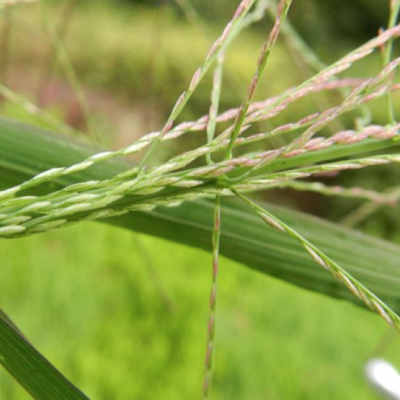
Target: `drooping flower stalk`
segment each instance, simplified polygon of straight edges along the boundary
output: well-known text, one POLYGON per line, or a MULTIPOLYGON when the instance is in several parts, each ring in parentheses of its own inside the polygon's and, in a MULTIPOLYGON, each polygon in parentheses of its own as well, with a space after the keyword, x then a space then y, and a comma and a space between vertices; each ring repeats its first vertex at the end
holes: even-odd
POLYGON ((332 274, 336 279, 347 287, 351 293, 355 296, 369 308, 377 313, 387 322, 400 330, 400 317, 390 308, 375 295, 348 273, 339 265, 298 232, 292 228, 263 208, 258 205, 248 198, 237 192, 234 193, 248 204, 257 214, 260 218, 272 228, 287 234, 297 240, 318 265, 328 272, 332 274))
POLYGON ((218 286, 219 252, 220 242, 221 222, 220 201, 220 197, 218 194, 216 197, 214 216, 213 243, 212 277, 212 285, 209 303, 210 309, 210 315, 208 324, 207 343, 207 347, 205 361, 205 373, 203 385, 203 399, 205 400, 209 398, 213 374, 213 366, 215 353, 216 313, 218 286))
MULTIPOLYGON (((218 291, 219 254, 221 227, 221 215, 220 206, 221 198, 218 193, 215 197, 214 224, 212 242, 213 247, 212 266, 212 283, 209 303, 210 311, 208 326, 206 351, 205 362, 205 369, 202 394, 204 400, 208 399, 210 393, 212 381, 216 342, 215 340, 217 307, 216 306, 218 291)), ((216 67, 214 72, 212 93, 211 94, 211 103, 209 113, 209 119, 207 127, 207 143, 210 144, 214 138, 216 127, 216 121, 218 114, 222 84, 224 61, 224 52, 221 52, 218 58, 216 67)), ((206 156, 208 166, 212 164, 211 154, 209 152, 206 156)))

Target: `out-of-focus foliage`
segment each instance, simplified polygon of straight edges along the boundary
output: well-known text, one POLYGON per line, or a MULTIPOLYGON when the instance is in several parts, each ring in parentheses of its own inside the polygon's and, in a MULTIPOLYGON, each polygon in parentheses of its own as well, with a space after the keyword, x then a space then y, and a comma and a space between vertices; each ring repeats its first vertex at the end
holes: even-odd
MULTIPOLYGON (((45 355, 93 399, 144 400, 180 400, 197 398, 201 388, 210 277, 210 254, 157 239, 134 235, 126 231, 98 224, 85 224, 48 234, 0 243, 0 251, 3 256, 1 302, 28 336, 45 355), (136 250, 134 243, 139 239, 148 252, 164 289, 174 304, 170 312, 163 303, 146 260, 136 250), (90 293, 86 286, 91 281, 90 293)), ((305 292, 248 270, 224 258, 221 265, 216 367, 213 394, 214 400, 273 399, 313 399, 340 400, 354 397, 371 400, 376 398, 363 380, 362 364, 374 350, 386 329, 379 317, 346 303, 305 292)), ((7 400, 29 400, 28 396, 1 368, 0 373, 0 398, 7 400)), ((387 349, 392 362, 399 362, 399 347, 396 341, 387 349)))
MULTIPOLYGON (((314 42, 325 40, 335 37, 347 40, 351 37, 355 40, 363 40, 374 35, 388 17, 388 2, 384 1, 368 0, 311 0, 307 1, 294 2, 291 14, 291 19, 299 29, 301 33, 305 35, 305 38, 314 42), (318 31, 318 35, 314 34, 318 31)), ((226 20, 227 15, 233 12, 236 6, 237 1, 227 0, 193 0, 191 3, 199 13, 209 20, 226 20)), ((161 7, 169 3, 174 3, 176 0, 119 0, 120 2, 135 5, 142 5, 150 7, 161 7)))

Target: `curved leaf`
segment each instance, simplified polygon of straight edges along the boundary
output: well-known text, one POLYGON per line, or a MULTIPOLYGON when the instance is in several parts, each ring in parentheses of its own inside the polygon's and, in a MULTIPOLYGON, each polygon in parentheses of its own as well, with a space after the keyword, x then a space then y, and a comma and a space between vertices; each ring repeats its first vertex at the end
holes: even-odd
MULTIPOLYGON (((221 254, 259 271, 313 291, 338 298, 355 301, 346 289, 339 284, 327 273, 316 268, 314 263, 295 240, 269 228, 256 216, 235 201, 223 199, 221 206, 223 225, 221 235, 221 254)), ((372 291, 396 311, 400 311, 400 293, 398 289, 400 282, 400 247, 379 239, 297 212, 268 204, 268 209, 311 241, 372 291)), ((0 119, 0 189, 19 183, 46 169, 73 164, 100 150, 59 135, 52 134, 17 122, 0 119)), ((117 218, 112 218, 102 221, 129 229, 211 251, 211 242, 213 222, 213 203, 205 200, 192 201, 175 208, 159 207, 151 212, 133 212, 117 218)), ((93 179, 106 179, 133 166, 127 160, 115 159, 94 165, 87 170, 63 177, 35 189, 36 194, 47 192, 66 185, 93 179)), ((378 143, 373 141, 353 146, 353 153, 373 151, 380 147, 391 147, 399 143, 392 140, 378 143)), ((334 158, 335 154, 329 155, 325 149, 322 155, 334 158)), ((348 155, 352 147, 348 145, 348 155)))

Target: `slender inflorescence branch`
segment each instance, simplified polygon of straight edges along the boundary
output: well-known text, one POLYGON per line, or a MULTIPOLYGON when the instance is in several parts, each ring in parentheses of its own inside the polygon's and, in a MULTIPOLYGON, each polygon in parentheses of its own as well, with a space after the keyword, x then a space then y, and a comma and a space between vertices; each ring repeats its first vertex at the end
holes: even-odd
MULTIPOLYGON (((211 104, 209 114, 209 119, 207 125, 207 144, 209 145, 213 142, 215 134, 219 108, 220 104, 220 100, 222 84, 223 73, 224 57, 223 51, 219 56, 215 70, 213 80, 213 88, 211 96, 211 104)), ((206 156, 207 162, 208 164, 212 164, 211 155, 209 152, 206 156)))
MULTIPOLYGON (((343 224, 349 226, 354 226, 367 218, 377 211, 383 204, 372 201, 362 205, 345 217, 342 221, 343 224)), ((396 25, 400 10, 400 0, 390 0, 389 4, 390 10, 388 29, 392 29, 396 25)), ((383 65, 384 67, 390 63, 392 57, 394 40, 390 39, 386 44, 382 46, 383 58, 383 65)), ((386 96, 387 109, 388 119, 392 124, 395 123, 395 116, 393 100, 390 92, 386 96)), ((390 191, 388 195, 392 198, 394 204, 398 203, 400 190, 397 188, 390 191)), ((390 80, 394 80, 395 75, 393 74, 390 80)))
POLYGON ((210 315, 208 324, 207 343, 207 347, 205 361, 205 375, 203 385, 203 399, 208 399, 209 397, 213 373, 213 361, 215 353, 215 342, 216 320, 216 306, 218 290, 218 280, 219 258, 220 235, 221 229, 220 195, 216 195, 216 202, 214 214, 213 247, 212 274, 212 285, 209 303, 210 309, 210 315))
POLYGON ((246 98, 240 108, 233 127, 228 148, 225 157, 227 159, 231 158, 234 145, 236 140, 242 129, 251 103, 253 99, 260 80, 265 70, 271 53, 274 47, 281 29, 281 27, 288 13, 292 0, 281 0, 279 3, 276 20, 271 32, 269 35, 267 40, 264 44, 259 56, 256 73, 255 74, 248 89, 246 98))
POLYGON ((307 191, 316 193, 327 196, 334 196, 365 200, 369 200, 373 203, 379 205, 387 205, 394 206, 396 203, 396 198, 391 194, 385 194, 372 190, 356 187, 346 188, 339 185, 331 186, 326 185, 320 182, 289 181, 269 187, 272 189, 274 188, 293 189, 299 191, 307 191))
POLYGON ((382 83, 396 70, 400 63, 400 58, 398 58, 385 66, 385 67, 378 76, 356 87, 346 98, 343 102, 340 107, 328 110, 325 114, 325 118, 321 121, 312 125, 308 130, 287 147, 287 151, 291 151, 301 146, 308 141, 320 130, 330 122, 335 119, 341 114, 346 111, 359 101, 365 100, 365 96, 369 94, 371 90, 382 83))
POLYGON ((393 311, 376 296, 334 261, 294 229, 290 227, 269 212, 238 192, 234 193, 247 203, 260 217, 264 221, 272 228, 287 234, 292 237, 300 243, 318 265, 331 274, 340 282, 346 286, 352 293, 370 309, 377 312, 382 317, 390 324, 395 326, 400 331, 400 319, 394 311, 393 311))
MULTIPOLYGON (((220 243, 221 221, 221 216, 220 205, 221 199, 219 193, 215 197, 214 224, 212 243, 213 247, 212 274, 212 281, 209 305, 210 309, 210 315, 208 325, 207 341, 205 363, 205 371, 203 385, 203 399, 205 400, 209 398, 213 374, 213 361, 215 354, 215 328, 217 311, 216 306, 218 291, 219 248, 220 243)), ((218 58, 217 64, 214 72, 213 87, 211 95, 211 104, 209 112, 209 119, 207 127, 207 143, 210 144, 213 140, 215 134, 216 124, 220 102, 220 97, 222 85, 224 58, 224 52, 221 52, 218 58)), ((212 165, 211 153, 206 155, 208 165, 212 165)))
POLYGON ((388 154, 390 155, 385 155, 340 162, 317 165, 317 166, 291 170, 291 171, 273 174, 272 176, 264 178, 251 178, 238 184, 234 185, 235 188, 248 191, 251 190, 253 191, 265 189, 272 185, 276 185, 286 181, 290 181, 307 178, 314 176, 330 174, 345 171, 365 168, 371 166, 376 166, 400 162, 400 154, 388 154))
POLYGON ((304 97, 307 93, 312 92, 315 85, 328 81, 349 68, 356 62, 370 55, 375 49, 379 48, 388 41, 399 36, 400 34, 400 25, 386 31, 381 35, 371 40, 350 53, 336 62, 327 67, 326 68, 298 86, 278 97, 270 106, 271 108, 257 111, 248 115, 244 121, 244 125, 248 125, 249 121, 254 122, 259 120, 274 107, 284 106, 286 102, 291 102, 300 97, 304 97))
POLYGON ((229 43, 239 28, 241 23, 253 4, 255 0, 242 0, 235 13, 232 19, 228 24, 222 34, 213 45, 206 57, 204 64, 195 73, 187 90, 180 95, 164 127, 154 140, 145 154, 142 158, 138 168, 138 174, 140 176, 148 159, 162 141, 163 137, 171 131, 176 120, 198 86, 212 65, 219 55, 229 43))
MULTIPOLYGON (((396 25, 398 18, 400 10, 400 0, 390 0, 390 13, 388 25, 388 29, 392 29, 396 25)), ((390 63, 392 57, 394 40, 392 39, 387 42, 384 51, 383 61, 384 63, 384 67, 390 63)), ((388 115, 388 119, 390 123, 395 123, 395 115, 393 101, 391 94, 387 94, 386 99, 387 103, 388 115)))
MULTIPOLYGON (((300 66, 304 64, 312 70, 320 72, 328 67, 306 42, 303 39, 290 22, 291 21, 287 21, 282 28, 282 32, 290 50, 294 53, 293 57, 300 66)), ((366 107, 360 107, 360 116, 356 120, 357 125, 362 126, 366 126, 371 120, 371 111, 366 107)), ((321 97, 316 103, 317 109, 322 109, 326 102, 321 97), (324 104, 320 104, 321 101, 324 104)), ((268 8, 270 14, 274 19, 276 16, 276 8, 271 4, 268 8)), ((344 98, 347 94, 347 90, 342 87, 338 87, 337 90, 344 98)), ((334 77, 335 81, 338 78, 334 77)))

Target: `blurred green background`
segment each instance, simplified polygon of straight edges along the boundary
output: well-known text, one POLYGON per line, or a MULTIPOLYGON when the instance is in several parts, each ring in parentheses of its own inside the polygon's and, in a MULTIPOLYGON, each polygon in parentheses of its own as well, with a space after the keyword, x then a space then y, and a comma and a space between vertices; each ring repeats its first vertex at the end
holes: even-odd
MULTIPOLYGON (((192 399, 200 397, 203 373, 211 271, 211 254, 156 239, 137 235, 96 222, 30 238, 0 242, 1 267, 0 304, 35 345, 80 388, 92 399, 192 399)), ((399 341, 378 317, 352 305, 301 290, 249 270, 222 258, 217 329, 217 345, 213 399, 292 399, 378 399, 365 381, 363 374, 364 363, 373 355, 383 355, 400 367, 399 341)), ((175 1, 85 0, 81 1, 48 1, 49 12, 62 37, 100 128, 100 141, 112 149, 132 142, 143 134, 161 127, 171 108, 238 4, 237 0, 192 0, 198 13, 195 24, 189 22, 175 1)), ((1 80, 8 86, 79 129, 85 130, 85 120, 73 94, 54 58, 51 43, 35 5, 27 5, 0 12, 1 80)), ((325 62, 329 63, 375 35, 388 18, 388 1, 310 0, 306 2, 295 1, 290 16, 294 25, 325 62)), ((268 17, 245 32, 228 53, 222 101, 222 109, 238 106, 254 70, 258 50, 272 21, 268 17)), ((298 83, 313 72, 306 68, 298 68, 298 57, 288 50, 284 41, 280 41, 258 92, 258 99, 264 99, 298 83)), ((341 201, 303 193, 276 191, 265 198, 337 221, 359 207, 358 201, 341 201)), ((383 189, 397 184, 400 173, 394 168, 386 167, 327 179, 328 184, 353 185, 383 189)), ((398 211, 394 208, 384 208, 357 227, 369 233, 400 243, 398 211)), ((272 122, 277 124, 298 119, 320 106, 333 103, 338 97, 324 96, 305 101, 272 122)), ((209 76, 183 114, 182 120, 198 118, 208 111, 211 80, 209 76)), ((4 372, 0 370, 0 398, 10 400, 29 399, 28 395, 4 372)), ((38 124, 44 123, 4 99, 0 104, 1 114, 38 124)), ((378 56, 352 69, 350 73, 364 76, 378 72, 381 61, 378 56)), ((194 146, 197 138, 168 144, 159 155, 160 160, 183 146, 194 146)), ((373 123, 385 123, 386 114, 382 102, 373 105, 373 123)), ((343 126, 351 126, 353 115, 342 120, 343 126)))

